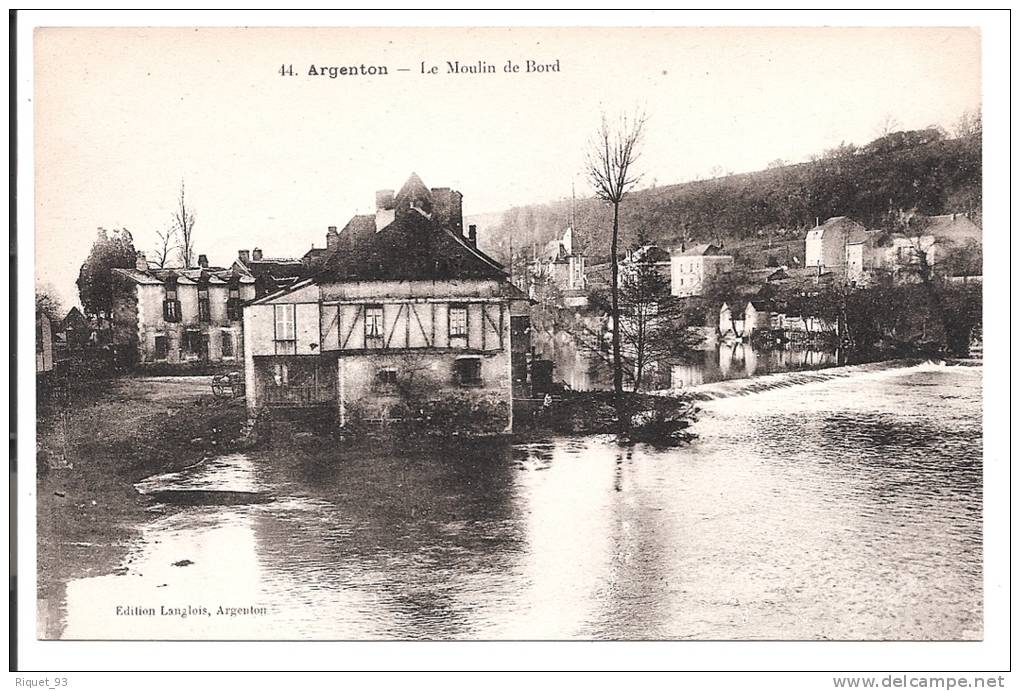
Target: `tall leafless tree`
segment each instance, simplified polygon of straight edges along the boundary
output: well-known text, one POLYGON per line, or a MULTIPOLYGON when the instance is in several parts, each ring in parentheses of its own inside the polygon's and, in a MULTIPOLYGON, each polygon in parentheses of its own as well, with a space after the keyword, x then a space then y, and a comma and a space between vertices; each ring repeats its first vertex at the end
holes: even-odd
POLYGON ((647 118, 645 112, 637 111, 632 115, 620 115, 614 123, 604 114, 599 129, 590 142, 586 157, 587 175, 597 198, 613 206, 613 221, 611 247, 611 305, 613 325, 612 338, 614 390, 618 411, 621 407, 623 390, 623 369, 620 350, 619 267, 619 213, 621 202, 640 180, 640 176, 634 174, 633 167, 638 158, 647 118))
POLYGON ((177 230, 176 226, 171 226, 162 231, 157 231, 157 242, 155 248, 155 260, 160 268, 165 268, 167 262, 170 258, 172 251, 180 248, 176 245, 177 237, 177 230))
POLYGON ((181 260, 185 268, 191 267, 194 262, 194 242, 193 231, 195 224, 195 214, 193 208, 189 208, 186 202, 184 183, 182 179, 177 208, 174 213, 174 219, 175 229, 179 237, 180 244, 179 248, 181 260))

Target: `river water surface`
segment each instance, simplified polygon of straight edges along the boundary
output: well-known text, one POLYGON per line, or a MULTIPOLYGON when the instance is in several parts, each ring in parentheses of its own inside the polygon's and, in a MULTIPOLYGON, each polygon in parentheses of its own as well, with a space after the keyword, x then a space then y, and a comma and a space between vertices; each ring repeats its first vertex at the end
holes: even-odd
POLYGON ((67 587, 65 639, 123 639, 980 639, 982 635, 981 367, 863 365, 804 374, 776 374, 754 386, 732 382, 704 385, 698 441, 678 449, 618 445, 608 437, 556 438, 529 444, 466 443, 440 452, 353 454, 343 451, 274 450, 220 457, 183 473, 150 478, 139 489, 190 500, 166 502, 142 530, 118 574, 74 581, 67 587), (232 491, 229 502, 209 503, 222 491, 232 491), (246 492, 264 502, 245 503, 246 492))

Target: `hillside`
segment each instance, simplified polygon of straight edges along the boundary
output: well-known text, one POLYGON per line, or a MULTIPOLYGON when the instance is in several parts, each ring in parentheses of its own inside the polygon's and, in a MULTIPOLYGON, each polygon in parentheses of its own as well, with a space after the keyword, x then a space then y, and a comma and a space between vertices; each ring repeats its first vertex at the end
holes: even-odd
MULTIPOLYGON (((678 245, 682 240, 723 242, 729 247, 744 246, 760 257, 778 244, 786 257, 815 220, 846 214, 870 227, 879 226, 891 210, 917 208, 921 213, 981 212, 981 134, 949 140, 935 130, 892 133, 863 147, 841 146, 808 162, 689 183, 637 190, 626 198, 621 208, 621 247, 631 246, 641 237, 661 245, 678 245)), ((515 253, 545 243, 569 224, 571 200, 510 208, 497 223, 483 223, 479 239, 483 248, 506 262, 512 238, 515 253)), ((611 209, 594 198, 576 200, 574 241, 594 262, 608 258, 611 229, 611 209)))

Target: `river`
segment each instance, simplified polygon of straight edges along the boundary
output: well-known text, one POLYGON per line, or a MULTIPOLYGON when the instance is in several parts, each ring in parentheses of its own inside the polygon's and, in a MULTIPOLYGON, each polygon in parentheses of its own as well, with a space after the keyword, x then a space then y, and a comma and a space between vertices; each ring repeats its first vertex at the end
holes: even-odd
POLYGON ((185 472, 151 478, 138 486, 142 492, 173 492, 189 501, 162 503, 143 527, 118 573, 75 581, 67 586, 64 639, 754 639, 954 640, 982 638, 982 495, 981 368, 926 365, 876 364, 700 385, 704 402, 693 445, 672 449, 618 445, 609 437, 555 438, 527 444, 464 443, 455 450, 365 454, 271 450, 219 457, 185 472), (223 503, 208 498, 225 491, 237 492, 223 503), (246 504, 247 492, 266 501, 246 504))

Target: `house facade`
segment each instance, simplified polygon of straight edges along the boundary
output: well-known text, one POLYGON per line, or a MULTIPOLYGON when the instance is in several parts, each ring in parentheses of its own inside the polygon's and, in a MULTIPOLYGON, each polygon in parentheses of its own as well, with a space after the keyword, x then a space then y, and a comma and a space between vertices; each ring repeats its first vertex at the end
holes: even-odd
POLYGON ((866 231, 864 226, 844 216, 830 218, 820 225, 808 231, 805 238, 805 266, 820 269, 838 270, 842 273, 846 265, 847 257, 847 243, 858 237, 866 231))
POLYGON ((587 284, 585 256, 574 248, 572 240, 572 227, 567 227, 561 236, 547 243, 540 255, 535 256, 527 266, 527 283, 525 287, 531 299, 542 299, 545 285, 553 287, 558 300, 566 306, 582 306, 587 303, 586 294, 587 284))
POLYGON ((252 277, 229 269, 209 267, 204 255, 199 258, 200 267, 184 269, 165 269, 149 267, 144 254, 139 251, 134 269, 116 268, 111 270, 113 279, 112 328, 113 343, 139 364, 168 363, 179 364, 201 361, 241 361, 243 350, 242 307, 244 302, 255 298, 255 282, 252 277))
POLYGON ((853 283, 866 284, 880 271, 905 280, 916 280, 917 270, 922 263, 932 270, 955 277, 962 276, 970 277, 980 275, 980 249, 983 230, 964 214, 947 214, 938 216, 909 216, 900 233, 877 230, 851 233, 846 244, 846 278, 853 283), (946 262, 955 250, 971 251, 972 255, 963 261, 946 262))
POLYGON ((734 263, 733 257, 725 253, 720 246, 709 244, 700 244, 672 253, 669 260, 671 289, 673 295, 681 297, 690 297, 703 295, 708 283, 717 276, 732 270, 734 263))
POLYGON ((335 408, 340 427, 361 421, 378 422, 443 415, 455 426, 500 433, 511 430, 515 354, 528 346, 514 340, 527 338, 530 306, 527 296, 509 282, 502 266, 477 249, 474 234, 464 235, 459 193, 445 188, 430 189, 414 174, 398 193, 386 190, 377 194, 378 215, 369 233, 359 221, 352 233, 338 232, 344 251, 332 254, 315 276, 251 302, 244 310, 246 391, 248 409, 253 415, 266 408, 315 406, 335 408))

